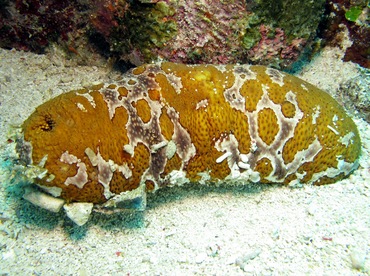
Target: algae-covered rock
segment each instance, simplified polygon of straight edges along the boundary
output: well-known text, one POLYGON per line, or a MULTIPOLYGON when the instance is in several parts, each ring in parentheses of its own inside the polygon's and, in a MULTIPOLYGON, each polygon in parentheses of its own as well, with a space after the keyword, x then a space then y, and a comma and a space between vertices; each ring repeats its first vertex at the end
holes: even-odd
POLYGON ((370 0, 333 0, 328 2, 326 14, 327 14, 326 19, 322 25, 322 31, 320 35, 328 45, 335 46, 341 46, 343 39, 347 37, 342 34, 348 33, 348 37, 351 42, 350 46, 346 48, 345 55, 343 59, 345 61, 352 61, 366 68, 370 68, 370 19, 369 15, 370 11, 370 0))
POLYGON ((248 63, 268 64, 277 67, 288 67, 301 56, 303 52, 313 39, 324 10, 324 0, 315 1, 261 0, 244 1, 240 0, 228 1, 182 1, 161 0, 157 1, 133 1, 122 23, 125 27, 125 32, 108 38, 112 47, 124 60, 128 60, 135 64, 150 62, 161 59, 185 63, 248 63))
POLYGON ((44 0, 45 1, 35 0, 18 1, 14 0, 0 0, 0 47, 34 51, 38 53, 42 53, 48 45, 52 42, 64 43, 72 47, 72 42, 81 35, 81 32, 85 27, 87 23, 86 17, 83 16, 88 8, 88 6, 76 0, 66 1, 44 0), (73 33, 73 40, 68 36, 73 33))
POLYGON ((52 0, 43 1, 37 0, 18 1, 12 0, 2 0, 3 4, 0 8, 0 47, 44 52, 52 42, 60 46, 71 56, 90 65, 97 58, 88 58, 98 53, 106 57, 113 57, 136 65, 161 60, 185 63, 249 63, 271 65, 275 67, 288 68, 307 51, 315 36, 318 25, 323 14, 325 0, 306 1, 292 0, 225 0, 219 1, 161 0, 72 0, 59 2, 52 0))

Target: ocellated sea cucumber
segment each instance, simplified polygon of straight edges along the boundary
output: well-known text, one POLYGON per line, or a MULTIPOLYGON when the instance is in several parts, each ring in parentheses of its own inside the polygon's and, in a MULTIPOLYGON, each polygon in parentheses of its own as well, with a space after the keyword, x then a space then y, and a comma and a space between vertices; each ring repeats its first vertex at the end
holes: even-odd
MULTIPOLYGON (((318 185, 332 183, 346 176, 358 166, 361 144, 356 126, 340 105, 326 93, 298 78, 268 67, 243 65, 185 65, 165 62, 140 66, 122 75, 122 79, 114 83, 97 85, 63 94, 41 105, 22 125, 22 134, 18 139, 17 150, 24 165, 24 174, 52 197, 60 198, 61 206, 65 204, 69 208, 75 202, 99 206, 119 207, 120 202, 145 195, 146 191, 154 191, 163 186, 194 182, 204 183, 221 181, 243 183, 249 182, 293 184, 312 183, 318 185)), ((36 204, 43 205, 36 199, 30 199, 36 204)))

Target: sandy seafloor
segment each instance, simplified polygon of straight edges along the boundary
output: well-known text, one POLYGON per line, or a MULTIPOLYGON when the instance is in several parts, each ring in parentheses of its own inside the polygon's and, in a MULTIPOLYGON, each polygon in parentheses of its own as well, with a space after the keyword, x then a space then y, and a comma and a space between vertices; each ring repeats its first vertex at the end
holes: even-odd
MULTIPOLYGON (((32 113, 35 107, 58 94, 96 82, 108 81, 118 73, 108 68, 76 66, 57 51, 42 55, 0 49, 0 128, 1 156, 6 159, 1 161, 0 210, 0 275, 338 275, 370 275, 370 135, 369 124, 354 116, 362 138, 363 150, 359 169, 348 178, 335 184, 318 187, 308 186, 293 188, 275 185, 249 185, 238 187, 211 187, 196 185, 163 189, 148 197, 147 211, 109 216, 94 214, 89 222, 83 227, 76 227, 62 212, 56 215, 33 206, 22 199, 22 185, 10 183, 8 170, 9 162, 6 158, 11 152, 12 143, 7 140, 9 126, 17 126, 32 113)), ((298 75, 334 95, 340 83, 358 75, 358 68, 355 64, 341 62, 342 50, 327 47, 309 64, 298 75)))

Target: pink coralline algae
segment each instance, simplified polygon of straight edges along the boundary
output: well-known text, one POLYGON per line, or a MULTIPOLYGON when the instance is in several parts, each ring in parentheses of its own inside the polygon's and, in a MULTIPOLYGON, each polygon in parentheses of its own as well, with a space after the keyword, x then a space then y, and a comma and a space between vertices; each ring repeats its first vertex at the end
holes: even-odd
POLYGON ((178 33, 162 48, 154 49, 158 55, 174 62, 183 62, 198 63, 202 62, 215 63, 234 63, 240 55, 240 43, 246 23, 245 19, 247 15, 245 7, 241 1, 236 1, 232 4, 220 2, 216 4, 212 1, 202 1, 202 4, 191 1, 179 5, 176 9, 176 13, 172 18, 176 23, 178 27, 178 33))
POLYGON ((283 30, 279 28, 274 29, 275 35, 271 37, 269 34, 273 31, 267 26, 261 24, 260 29, 261 39, 258 44, 248 51, 247 55, 250 61, 254 63, 265 64, 274 64, 275 62, 284 64, 289 65, 290 62, 297 60, 308 40, 301 38, 297 38, 293 39, 289 44, 283 30))

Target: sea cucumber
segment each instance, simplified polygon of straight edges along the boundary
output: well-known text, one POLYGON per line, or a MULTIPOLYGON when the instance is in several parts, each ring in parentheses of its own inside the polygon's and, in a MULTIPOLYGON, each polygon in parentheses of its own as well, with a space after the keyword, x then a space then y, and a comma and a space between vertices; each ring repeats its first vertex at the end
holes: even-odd
MULTIPOLYGON (((165 62, 140 66, 122 75, 122 79, 110 84, 101 84, 63 94, 41 105, 22 125, 22 133, 17 140, 17 148, 23 168, 23 174, 49 195, 34 190, 26 194, 25 198, 38 205, 58 212, 63 205, 69 215, 73 206, 83 206, 83 213, 89 213, 95 204, 98 209, 120 207, 121 202, 141 199, 141 207, 145 208, 145 193, 169 185, 178 185, 188 182, 208 183, 221 181, 239 183, 255 182, 294 185, 309 183, 317 185, 332 183, 346 176, 357 167, 361 148, 361 143, 356 125, 337 102, 326 93, 308 83, 293 76, 268 67, 245 65, 187 65, 165 62), (57 197, 57 207, 50 208, 42 202, 41 197, 47 200, 57 197)), ((88 218, 79 221, 70 215, 81 226, 88 218)))

